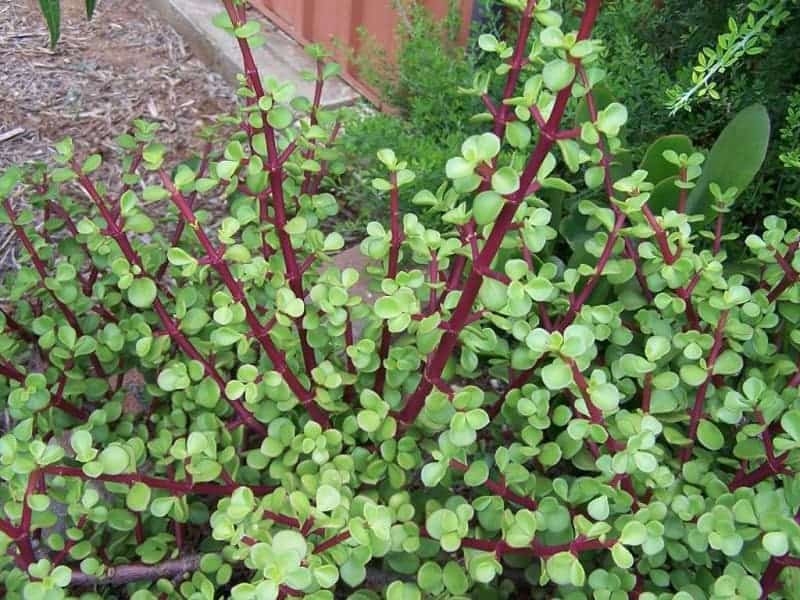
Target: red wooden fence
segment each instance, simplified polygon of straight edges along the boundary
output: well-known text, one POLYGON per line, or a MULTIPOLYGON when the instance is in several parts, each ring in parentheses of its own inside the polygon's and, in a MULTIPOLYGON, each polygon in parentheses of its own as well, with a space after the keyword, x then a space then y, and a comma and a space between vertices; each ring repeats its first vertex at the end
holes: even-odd
MULTIPOLYGON (((344 79, 363 94, 375 101, 375 93, 359 77, 355 66, 337 50, 336 45, 358 51, 361 41, 358 31, 362 26, 370 38, 376 41, 386 52, 389 58, 393 57, 397 48, 396 28, 401 17, 393 7, 393 0, 250 0, 252 5, 269 17, 272 22, 301 44, 320 43, 335 53, 338 62, 342 63, 344 79)), ((474 0, 461 0, 462 22, 462 36, 466 40, 471 20, 474 0)), ((448 0, 418 0, 438 18, 445 17, 448 7, 448 0)))

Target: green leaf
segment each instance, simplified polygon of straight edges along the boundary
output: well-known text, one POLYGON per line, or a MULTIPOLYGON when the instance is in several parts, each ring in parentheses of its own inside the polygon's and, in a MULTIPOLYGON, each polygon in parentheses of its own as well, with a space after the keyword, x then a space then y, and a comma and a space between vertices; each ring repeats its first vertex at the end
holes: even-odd
POLYGON ((94 13, 94 12, 96 5, 96 1, 98 0, 86 0, 85 2, 87 19, 91 19, 94 13))
POLYGON ((402 308, 396 299, 390 296, 380 297, 376 302, 374 306, 375 314, 382 319, 391 319, 403 313, 402 308))
POLYGON ((598 521, 603 521, 607 519, 610 513, 608 498, 605 496, 599 496, 590 502, 587 506, 587 511, 592 518, 598 521))
POLYGON ((702 419, 698 425, 697 436, 701 444, 710 450, 718 450, 722 448, 724 444, 724 437, 722 433, 716 425, 710 421, 702 419))
POLYGON ((230 346, 238 342, 241 338, 241 334, 237 331, 229 327, 222 327, 212 332, 211 339, 215 346, 224 347, 230 346))
MULTIPOLYGON (((592 96, 597 110, 603 109, 615 101, 615 96, 605 84, 601 83, 592 87, 592 96)), ((590 109, 585 95, 579 102, 576 112, 575 123, 578 126, 591 121, 590 109)))
POLYGON ((190 264, 194 264, 198 261, 186 252, 186 251, 178 247, 173 247, 168 250, 167 255, 168 261, 172 264, 178 266, 185 266, 190 264))
POLYGON ((119 508, 109 510, 108 522, 112 529, 119 531, 131 531, 134 529, 136 522, 136 518, 130 511, 119 508))
POLYGON ((734 375, 739 373, 743 367, 743 360, 740 355, 732 350, 725 350, 718 358, 714 365, 713 373, 716 375, 734 375))
POLYGON ((16 186, 22 178, 22 170, 18 167, 14 166, 4 171, 0 177, 0 199, 3 199, 9 196, 11 192, 16 186))
POLYGON ((647 538, 647 530, 644 524, 639 521, 631 520, 625 525, 619 538, 621 543, 627 545, 642 545, 647 538))
POLYGON ((572 375, 570 367, 563 361, 556 358, 553 362, 543 368, 541 374, 542 380, 546 387, 551 390, 559 390, 564 388, 572 383, 572 375))
POLYGON ((683 154, 692 155, 694 148, 691 139, 684 135, 674 134, 660 137, 649 146, 639 168, 648 172, 647 180, 655 185, 668 178, 677 176, 680 170, 678 166, 671 163, 664 158, 663 153, 670 150, 679 155, 683 154))
POLYGON ((161 518, 165 517, 170 511, 174 505, 176 500, 174 497, 169 496, 165 497, 161 497, 153 499, 150 509, 151 513, 155 516, 161 518))
POLYGON ((623 569, 630 569, 633 565, 634 559, 630 551, 621 544, 617 542, 611 549, 612 558, 617 566, 623 569))
POLYGON ((546 566, 547 573, 554 583, 558 585, 570 585, 579 586, 583 585, 585 578, 585 572, 577 557, 570 552, 564 551, 556 554, 547 559, 546 566))
POLYGON ((510 167, 502 167, 493 174, 491 180, 494 191, 501 195, 507 195, 516 192, 519 188, 520 183, 518 175, 515 170, 510 167))
POLYGON ((90 432, 83 430, 73 431, 70 437, 70 443, 73 449, 79 457, 88 453, 92 447, 92 437, 90 432))
POLYGON ((554 59, 546 64, 543 69, 542 74, 545 85, 553 92, 557 92, 569 86, 573 80, 576 72, 575 65, 562 59, 554 59))
POLYGON ((596 124, 598 130, 610 136, 617 136, 621 127, 627 122, 628 114, 627 110, 621 103, 613 102, 599 112, 596 124))
POLYGON ((795 442, 800 442, 800 410, 794 409, 783 414, 780 422, 783 429, 795 442))
POLYGON ((283 530, 274 535, 272 541, 272 546, 274 551, 282 553, 288 553, 294 555, 298 565, 306 557, 308 550, 308 546, 304 537, 298 532, 290 530, 283 530))
POLYGON ((505 201, 496 191, 485 191, 476 196, 473 207, 473 217, 478 225, 485 225, 494 222, 501 211, 505 201))
POLYGON ((651 362, 655 362, 666 355, 670 350, 671 347, 670 340, 664 337, 658 336, 655 336, 648 338, 645 349, 645 357, 651 362))
POLYGON ((446 164, 446 174, 449 179, 457 179, 471 175, 474 171, 475 165, 460 157, 456 157, 448 160, 446 164))
POLYGON ((596 406, 603 411, 611 411, 616 410, 622 397, 615 384, 605 383, 591 386, 591 399, 596 406))
POLYGON ((428 592, 434 592, 440 589, 442 584, 442 569, 436 562, 426 562, 419 570, 417 576, 417 583, 422 590, 428 592))
MULTIPOLYGON (((499 153, 501 148, 501 143, 499 138, 493 133, 485 133, 478 136, 474 136, 478 157, 477 155, 478 160, 483 161, 487 163, 499 153)), ((467 157, 466 152, 463 156, 467 157)))
POLYGON ((162 371, 157 378, 157 382, 160 388, 166 391, 173 391, 187 388, 190 384, 190 380, 184 367, 175 365, 162 371))
POLYGON ((198 405, 206 408, 213 409, 218 403, 220 396, 220 389, 216 382, 210 377, 206 377, 197 386, 194 398, 198 405))
POLYGON ((521 149, 527 147, 531 141, 532 135, 531 131, 528 125, 520 121, 513 121, 507 125, 505 135, 506 139, 511 146, 521 149))
POLYGON ((732 187, 738 190, 737 195, 742 193, 752 181, 760 169, 766 156, 770 135, 770 120, 766 108, 760 104, 754 104, 740 111, 721 133, 712 148, 696 186, 689 194, 687 208, 688 214, 704 214, 709 221, 714 215, 713 206, 709 187, 712 182, 718 184, 723 191, 732 187))
POLYGON ((564 46, 564 35, 558 27, 549 26, 542 30, 539 37, 542 44, 547 47, 554 48, 558 48, 564 46))
POLYGON ((785 532, 769 532, 762 537, 762 546, 773 556, 785 556, 789 551, 789 541, 785 532))
POLYGON ((434 487, 441 481, 447 472, 448 468, 447 464, 442 462, 432 462, 423 466, 421 473, 421 478, 424 485, 428 487, 434 487))
POLYGON ((386 589, 386 600, 421 600, 422 597, 420 591, 415 584, 409 582, 393 581, 386 589))
POLYGON ((138 308, 147 308, 151 306, 157 295, 157 289, 155 284, 150 278, 136 278, 127 290, 127 296, 130 303, 138 308))
POLYGON ((259 22, 254 20, 250 20, 235 29, 235 35, 239 38, 247 38, 257 34, 260 30, 260 26, 259 22))
POLYGON ((149 504, 151 496, 151 490, 146 484, 139 482, 135 482, 131 487, 126 496, 126 505, 131 511, 141 512, 146 510, 149 504))
POLYGON ((117 475, 126 471, 130 464, 130 458, 127 451, 121 445, 111 445, 102 450, 98 458, 99 463, 102 465, 103 473, 110 475, 117 475))
POLYGON ((50 42, 51 48, 54 48, 60 36, 60 21, 61 17, 60 0, 39 0, 39 5, 47 26, 50 36, 50 42))
POLYGON ((288 108, 281 106, 277 106, 268 112, 267 116, 267 120, 270 126, 276 129, 285 129, 292 123, 293 119, 292 113, 288 108))
MULTIPOLYGON (((498 561, 490 554, 482 554, 469 561, 469 573, 472 579, 477 582, 487 584, 493 581, 502 568, 498 561)), ((459 592, 449 585, 446 586, 451 593, 465 593, 467 588, 463 586, 464 592, 459 592)), ((464 586, 468 583, 466 577, 464 577, 464 586)), ((446 572, 448 566, 455 563, 448 563, 445 569, 446 572)), ((445 581, 448 581, 446 577, 445 581)))
POLYGON ((97 154, 93 154, 86 159, 82 165, 81 170, 82 174, 88 174, 94 171, 99 168, 102 163, 102 159, 101 155, 97 154))
POLYGON ((71 326, 67 325, 63 325, 58 328, 57 336, 59 340, 65 347, 69 349, 73 349, 77 340, 77 335, 75 331, 71 326))
POLYGON ((341 495, 337 489, 327 484, 323 484, 317 489, 316 496, 316 505, 318 509, 324 512, 330 511, 339 506, 341 499, 341 495))
POLYGON ((388 148, 384 148, 377 152, 377 157, 380 162, 390 170, 395 170, 397 165, 397 158, 395 153, 392 149, 388 148))

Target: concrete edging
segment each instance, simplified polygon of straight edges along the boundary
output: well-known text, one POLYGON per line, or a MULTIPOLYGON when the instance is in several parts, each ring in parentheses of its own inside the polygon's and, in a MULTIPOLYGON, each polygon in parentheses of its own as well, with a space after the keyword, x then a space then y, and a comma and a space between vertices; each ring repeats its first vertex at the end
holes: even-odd
MULTIPOLYGON (((182 35, 194 53, 211 68, 233 83, 242 71, 238 46, 232 36, 213 25, 212 18, 223 9, 219 0, 147 0, 152 7, 182 35)), ((314 70, 314 62, 299 45, 258 14, 257 18, 263 22, 267 43, 253 50, 254 57, 263 77, 272 77, 278 81, 294 83, 298 95, 313 98, 314 83, 303 79, 302 70, 314 70)), ((321 105, 329 108, 353 103, 361 96, 339 78, 326 81, 321 105)))

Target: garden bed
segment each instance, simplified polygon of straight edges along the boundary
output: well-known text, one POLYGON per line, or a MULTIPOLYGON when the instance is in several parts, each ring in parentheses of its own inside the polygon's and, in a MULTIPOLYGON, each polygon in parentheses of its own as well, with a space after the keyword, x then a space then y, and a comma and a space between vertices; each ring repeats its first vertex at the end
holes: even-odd
MULTIPOLYGON (((104 156, 106 169, 120 169, 113 159, 114 147, 109 141, 126 130, 133 119, 141 118, 161 123, 160 140, 182 156, 203 145, 196 137, 198 123, 209 123, 215 115, 229 111, 234 107, 234 90, 221 77, 192 55, 180 35, 163 21, 146 3, 106 0, 99 2, 93 21, 86 22, 84 0, 62 0, 62 36, 55 50, 49 50, 47 32, 36 0, 23 0, 0 6, 0 53, 4 57, 2 78, 4 93, 0 99, 0 138, 15 131, 20 132, 0 143, 0 169, 32 160, 44 160, 49 156, 52 143, 67 136, 73 137, 78 150, 98 152, 104 156)), ((8 232, 0 234, 0 270, 15 266, 14 247, 8 232)))

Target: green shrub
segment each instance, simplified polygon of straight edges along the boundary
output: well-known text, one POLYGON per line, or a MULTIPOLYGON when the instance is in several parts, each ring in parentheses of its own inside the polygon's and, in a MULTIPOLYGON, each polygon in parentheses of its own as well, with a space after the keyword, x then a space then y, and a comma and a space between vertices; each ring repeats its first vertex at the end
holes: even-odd
POLYGON ((739 240, 750 256, 738 263, 721 247, 731 202, 764 157, 766 110, 757 105, 741 111, 706 158, 681 137, 656 140, 640 169, 623 172, 620 137, 629 115, 622 104, 601 102, 600 41, 591 35, 602 2, 587 0, 583 12, 562 17, 547 0, 506 0, 519 13, 520 43, 510 53, 502 40, 486 37, 487 63, 505 72, 507 94, 485 98, 494 131, 468 137, 446 165, 446 181, 414 199, 438 217, 436 229, 399 210, 400 190, 415 179, 403 159, 387 148, 377 154, 385 172, 372 183, 389 206, 389 224, 370 223, 360 248, 376 263, 361 272, 329 266, 343 239, 318 227, 338 209, 332 195, 320 193, 321 175, 339 156, 329 146, 337 117, 257 72, 249 49, 259 32, 234 0, 216 22, 238 37, 245 66, 235 133, 212 132, 208 152, 190 166, 158 142, 157 126, 142 122, 120 137, 124 180, 102 182, 101 156, 76 157, 69 139, 56 144, 56 167, 11 168, 0 177, 4 214, 31 260, 4 280, 0 365, 0 586, 4 598, 29 600, 106 597, 265 600, 288 597, 373 599, 470 598, 661 599, 790 597, 800 559, 800 350, 800 231, 781 218, 767 217, 763 233, 739 240), (361 277, 373 283, 374 305, 352 290, 361 277), (562 178, 579 171, 587 183, 580 193, 562 178), (560 236, 572 259, 550 252, 560 236), (561 199, 548 205, 543 192, 555 190, 561 199))
POLYGON ((631 116, 631 127, 626 134, 626 141, 638 156, 654 137, 674 133, 689 134, 700 147, 709 148, 730 119, 743 108, 757 102, 768 108, 774 126, 770 151, 759 177, 738 202, 734 210, 732 228, 746 232, 777 208, 771 203, 776 195, 796 195, 800 190, 800 180, 783 166, 779 156, 788 151, 778 132, 789 121, 792 94, 800 80, 800 65, 794 58, 800 51, 800 20, 796 2, 780 0, 760 0, 753 2, 718 0, 703 2, 667 0, 659 7, 656 3, 633 0, 611 2, 598 24, 598 30, 607 45, 608 86, 614 96, 624 99, 631 116), (710 69, 715 57, 725 53, 716 35, 726 33, 724 49, 731 48, 746 40, 747 52, 708 79, 710 88, 694 86, 710 69), (755 26, 764 15, 784 15, 776 24, 766 20, 760 30, 755 26), (684 104, 675 104, 675 98, 695 89, 684 104), (705 71, 696 57, 705 48, 705 71), (752 30, 762 31, 761 35, 751 35, 752 30), (753 18, 748 32, 749 14, 753 18))
POLYGON ((392 114, 355 112, 346 122, 340 142, 350 168, 341 184, 341 194, 356 211, 368 216, 383 209, 372 195, 365 196, 361 176, 380 176, 383 168, 375 158, 377 151, 390 144, 399 155, 407 158, 409 168, 419 175, 417 179, 401 191, 401 201, 404 209, 414 209, 409 200, 420 190, 434 188, 439 184, 446 160, 455 153, 465 137, 483 129, 469 119, 479 110, 480 101, 458 90, 471 83, 475 68, 474 59, 457 42, 461 21, 459 2, 451 2, 448 16, 442 21, 435 20, 426 8, 416 3, 402 2, 403 17, 397 31, 399 49, 394 66, 381 58, 380 52, 373 48, 356 60, 366 80, 379 91, 382 100, 392 106, 392 114))

